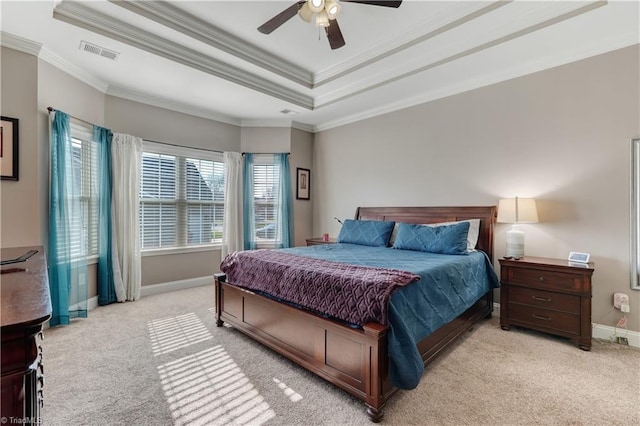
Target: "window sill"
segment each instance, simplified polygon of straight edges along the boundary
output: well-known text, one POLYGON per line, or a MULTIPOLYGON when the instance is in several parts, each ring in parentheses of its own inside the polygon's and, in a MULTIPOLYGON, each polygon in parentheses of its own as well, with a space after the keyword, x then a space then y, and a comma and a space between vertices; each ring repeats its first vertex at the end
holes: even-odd
POLYGON ((213 245, 194 246, 180 247, 153 249, 146 250, 141 252, 141 257, 160 256, 166 255, 183 254, 196 252, 213 251, 217 251, 221 250, 221 244, 211 244, 213 245))

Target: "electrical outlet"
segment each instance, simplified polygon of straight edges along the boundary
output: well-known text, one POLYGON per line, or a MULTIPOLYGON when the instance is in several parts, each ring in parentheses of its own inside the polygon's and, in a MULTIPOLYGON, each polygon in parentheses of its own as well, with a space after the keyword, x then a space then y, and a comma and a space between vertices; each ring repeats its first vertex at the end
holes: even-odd
POLYGON ((618 343, 622 345, 628 345, 628 339, 626 337, 622 337, 618 336, 617 338, 616 336, 616 343, 618 343))

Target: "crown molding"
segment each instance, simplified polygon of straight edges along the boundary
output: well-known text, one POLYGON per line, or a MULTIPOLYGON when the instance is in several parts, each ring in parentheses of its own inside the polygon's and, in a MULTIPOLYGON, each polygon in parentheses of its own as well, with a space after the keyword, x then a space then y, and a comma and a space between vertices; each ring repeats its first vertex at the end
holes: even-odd
POLYGON ((42 44, 34 42, 25 38, 9 33, 0 30, 0 46, 9 48, 17 51, 35 56, 38 56, 42 48, 42 44))
POLYGON ((39 58, 77 79, 96 89, 102 93, 106 92, 109 84, 83 70, 45 47, 43 47, 40 52, 39 58))
POLYGON ((242 120, 241 127, 252 127, 275 128, 293 128, 311 133, 314 133, 316 130, 315 126, 310 125, 290 120, 284 119, 274 119, 270 120, 242 120))
POLYGON ((304 123, 293 121, 291 125, 292 129, 293 128, 311 133, 313 133, 317 132, 317 130, 316 126, 311 125, 304 123))
POLYGON ((0 32, 0 45, 28 54, 33 55, 94 88, 102 93, 106 92, 108 84, 83 70, 50 50, 39 43, 5 32, 0 32))
POLYGON ((310 110, 313 110, 313 98, 276 83, 270 81, 251 73, 174 42, 168 40, 108 16, 77 2, 61 2, 54 10, 53 14, 54 18, 91 31, 143 50, 156 55, 262 93, 310 110))
POLYGON ((156 96, 111 85, 107 89, 106 94, 112 96, 121 98, 153 106, 198 117, 212 120, 228 124, 240 126, 242 121, 236 118, 216 113, 210 110, 196 107, 186 104, 169 100, 156 96))
POLYGON ((210 24, 195 16, 185 12, 165 1, 144 2, 128 0, 109 0, 110 2, 179 32, 190 37, 278 75, 307 88, 312 88, 313 73, 293 63, 272 54, 225 31, 220 28, 210 24))
POLYGON ((292 127, 292 119, 244 119, 240 122, 242 127, 256 127, 279 128, 288 128, 292 127))
POLYGON ((541 60, 531 62, 522 66, 512 68, 488 75, 456 85, 447 87, 378 108, 372 109, 315 126, 314 132, 323 131, 408 108, 436 100, 484 87, 501 82, 550 69, 634 45, 640 45, 640 39, 638 33, 631 32, 621 36, 604 40, 573 52, 549 56, 541 60))

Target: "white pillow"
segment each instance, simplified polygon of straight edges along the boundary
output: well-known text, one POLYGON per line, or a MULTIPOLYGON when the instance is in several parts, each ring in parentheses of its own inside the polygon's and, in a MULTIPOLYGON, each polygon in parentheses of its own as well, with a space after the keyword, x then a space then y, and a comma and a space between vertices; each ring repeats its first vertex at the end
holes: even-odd
MULTIPOLYGON (((420 224, 423 226, 429 226, 433 227, 438 226, 449 225, 458 223, 463 222, 469 222, 470 226, 467 236, 467 251, 470 252, 474 251, 479 237, 479 233, 480 219, 472 219, 468 220, 424 224, 420 224)), ((389 240, 389 246, 393 246, 396 237, 399 224, 400 223, 396 222, 389 240)))

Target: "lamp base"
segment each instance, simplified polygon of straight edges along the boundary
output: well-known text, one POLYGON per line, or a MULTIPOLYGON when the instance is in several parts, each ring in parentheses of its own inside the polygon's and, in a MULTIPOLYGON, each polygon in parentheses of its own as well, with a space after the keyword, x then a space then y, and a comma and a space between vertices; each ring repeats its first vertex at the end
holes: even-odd
POLYGON ((515 257, 520 258, 524 257, 524 232, 520 231, 517 227, 517 225, 513 225, 511 229, 507 231, 506 236, 506 257, 515 257))

